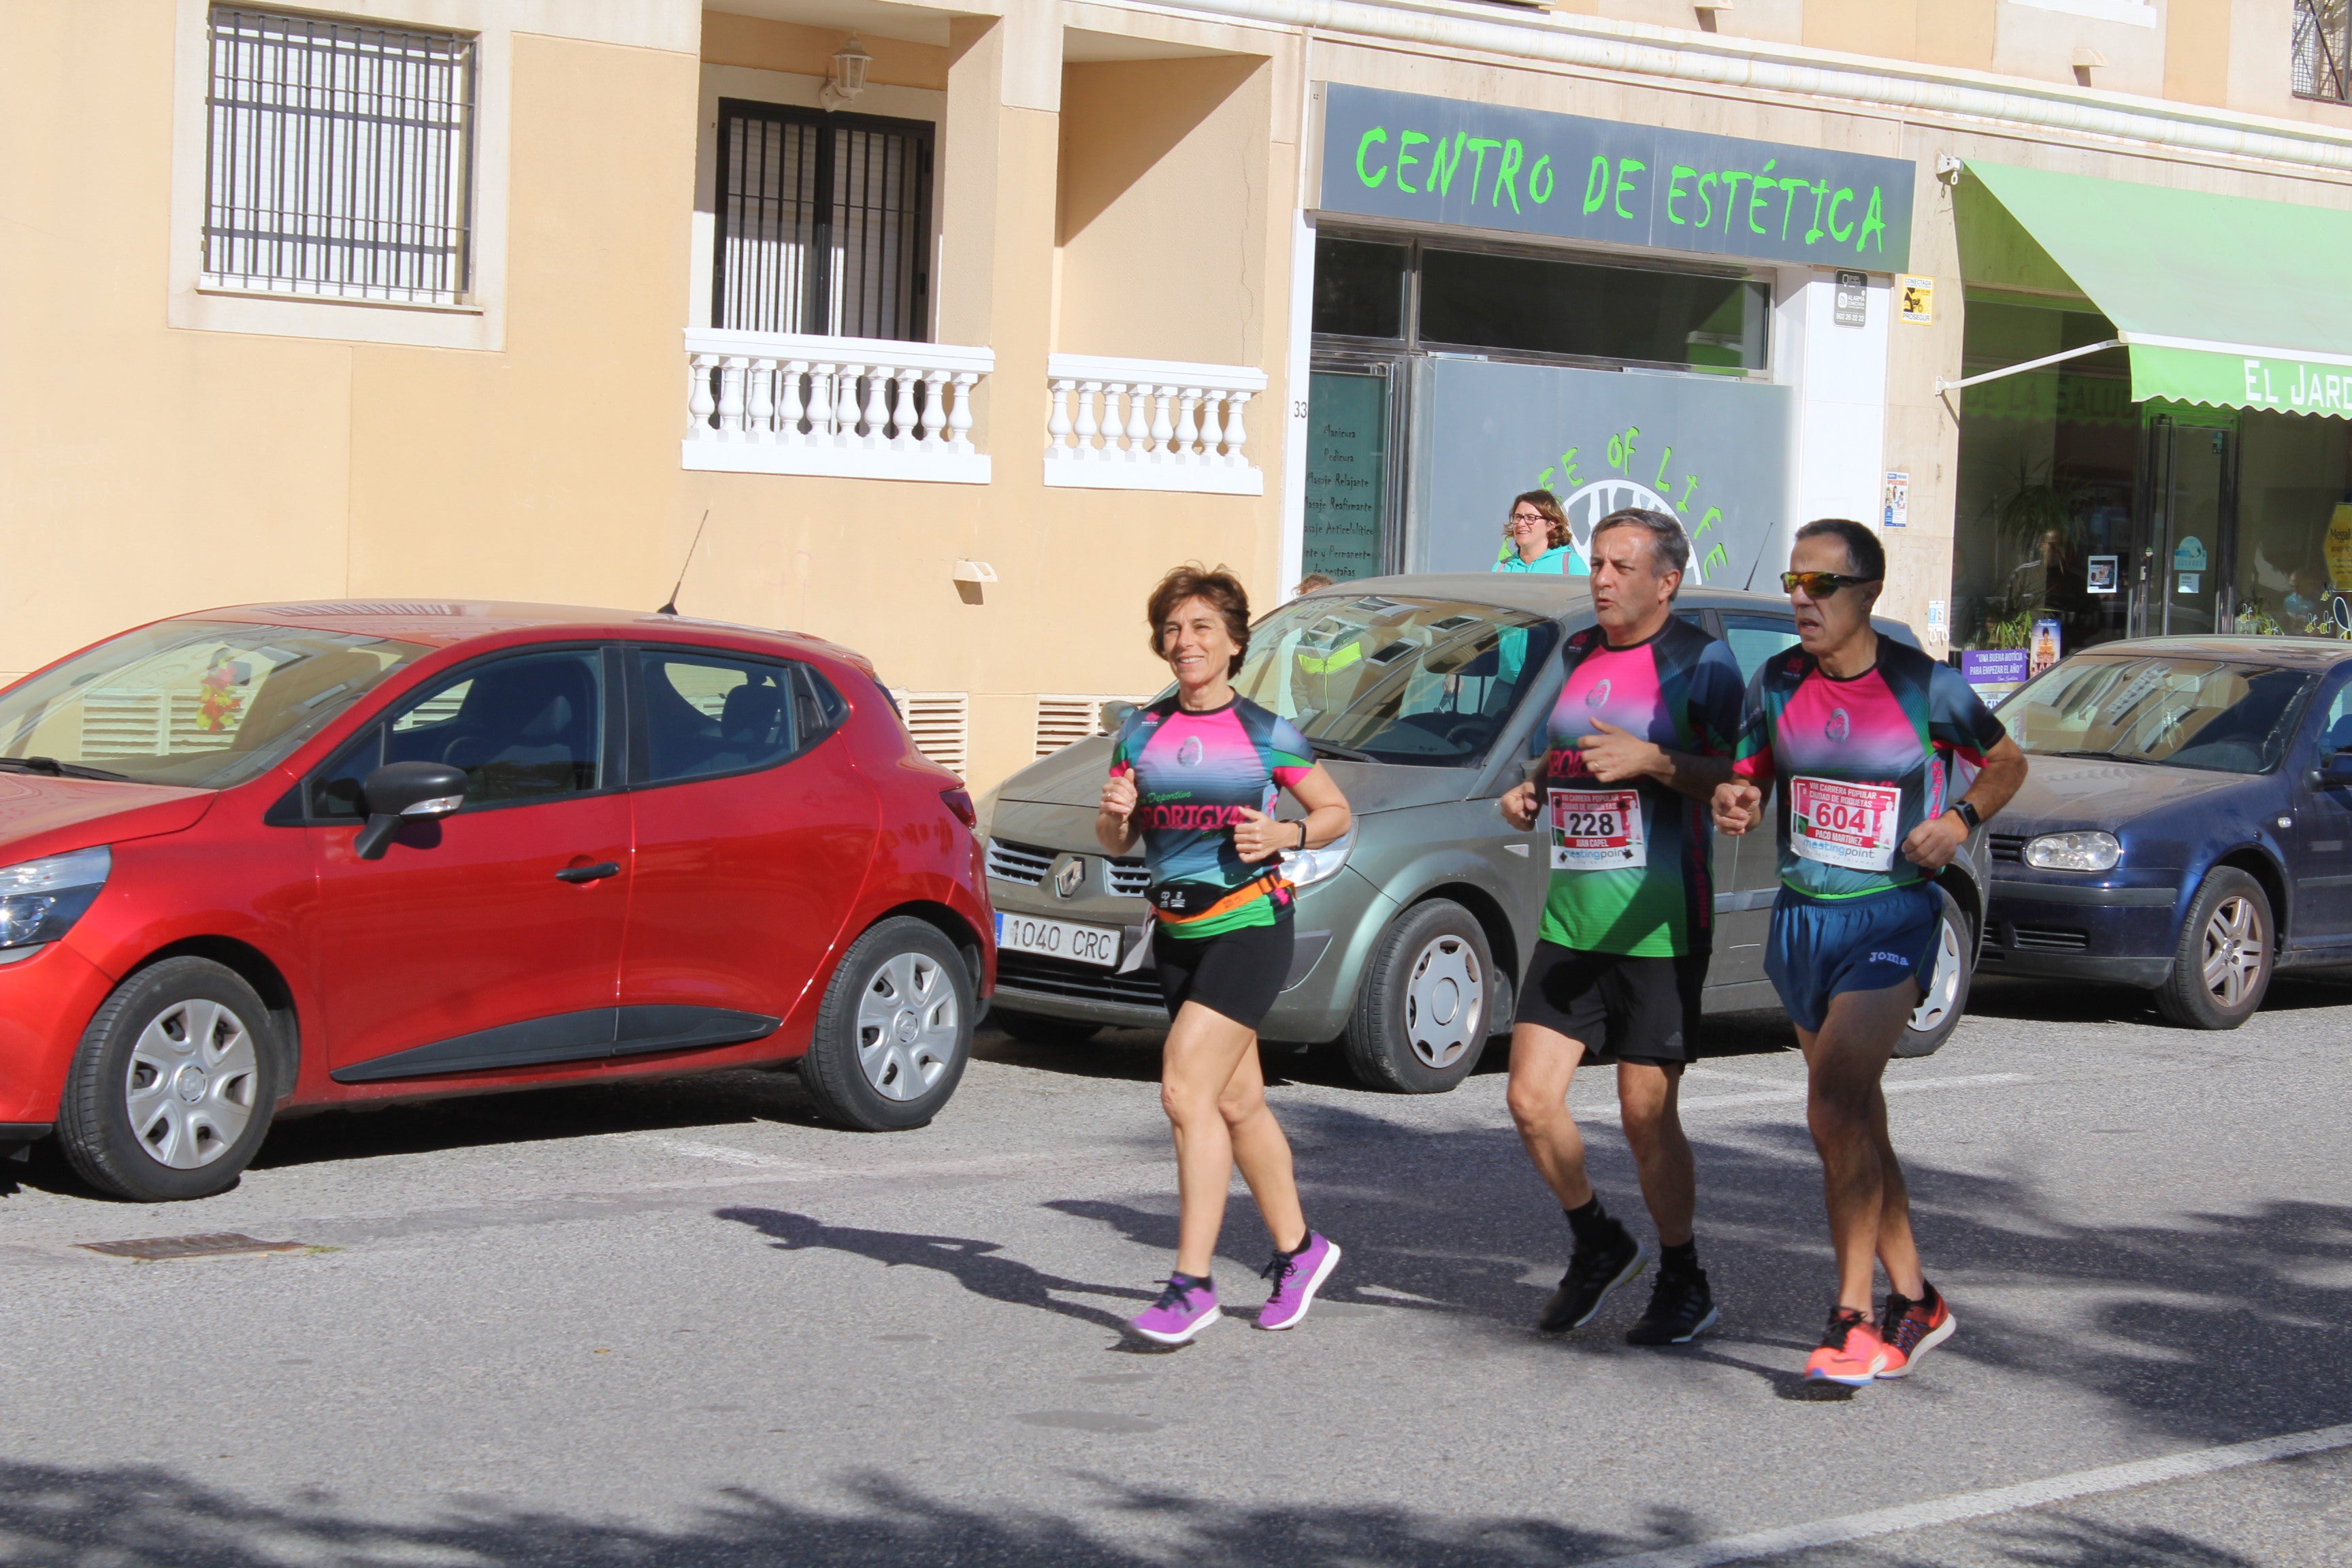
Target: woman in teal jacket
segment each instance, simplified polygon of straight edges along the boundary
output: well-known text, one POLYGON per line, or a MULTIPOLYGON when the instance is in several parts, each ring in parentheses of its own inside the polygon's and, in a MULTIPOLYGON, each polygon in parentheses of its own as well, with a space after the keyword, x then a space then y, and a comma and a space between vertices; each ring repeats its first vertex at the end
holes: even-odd
POLYGON ((1496 572, 1552 574, 1575 576, 1589 575, 1589 566, 1572 543, 1569 522, 1559 498, 1548 489, 1535 489, 1515 497, 1505 530, 1506 542, 1492 570, 1496 572))

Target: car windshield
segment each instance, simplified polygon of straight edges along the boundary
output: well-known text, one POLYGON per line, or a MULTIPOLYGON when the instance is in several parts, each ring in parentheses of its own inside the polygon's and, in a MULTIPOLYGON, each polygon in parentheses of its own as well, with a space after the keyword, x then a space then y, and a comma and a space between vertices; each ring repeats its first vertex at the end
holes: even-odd
POLYGON ((2257 773, 2276 766, 2288 741, 2289 718, 2314 678, 2304 671, 2208 657, 2079 654, 2035 679, 2000 707, 2000 718, 2028 753, 2084 755, 2227 773, 2257 773))
POLYGON ((0 768, 10 759, 65 773, 111 775, 141 783, 212 789, 227 788, 260 775, 389 673, 430 651, 425 646, 384 638, 286 626, 222 622, 169 621, 126 633, 0 694, 0 768))
POLYGON ((1475 764, 1485 757, 1527 681, 1551 650, 1557 629, 1541 616, 1471 603, 1368 595, 1297 601, 1274 612, 1255 626, 1244 668, 1234 683, 1241 694, 1292 721, 1308 739, 1332 753, 1391 763, 1441 766, 1475 764))

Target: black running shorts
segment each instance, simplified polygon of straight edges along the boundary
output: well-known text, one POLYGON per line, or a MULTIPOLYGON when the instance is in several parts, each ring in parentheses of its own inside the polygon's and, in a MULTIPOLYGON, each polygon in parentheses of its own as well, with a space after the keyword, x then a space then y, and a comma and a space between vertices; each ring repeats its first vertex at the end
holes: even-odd
POLYGON ((1583 952, 1549 942, 1538 942, 1516 1011, 1516 1022, 1538 1025, 1584 1044, 1588 1056, 1658 1064, 1685 1063, 1696 1060, 1703 991, 1710 954, 1644 957, 1583 952))
POLYGON ((1154 933, 1153 952, 1167 1009, 1172 1021, 1186 1001, 1195 1002, 1254 1031, 1258 1027, 1282 989, 1291 965, 1294 943, 1293 920, 1286 913, 1269 925, 1245 926, 1207 937, 1181 938, 1163 929, 1154 933))

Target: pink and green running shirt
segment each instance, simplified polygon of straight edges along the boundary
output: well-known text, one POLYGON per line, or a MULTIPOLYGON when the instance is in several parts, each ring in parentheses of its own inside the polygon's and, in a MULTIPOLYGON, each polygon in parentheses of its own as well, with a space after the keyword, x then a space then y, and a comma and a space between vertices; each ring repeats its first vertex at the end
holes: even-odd
POLYGON ((1151 880, 1150 898, 1161 926, 1174 936, 1192 938, 1274 922, 1290 905, 1290 889, 1279 877, 1279 860, 1245 863, 1234 847, 1232 830, 1244 807, 1272 815, 1280 788, 1292 786, 1316 765, 1309 742, 1290 722, 1243 697, 1208 712, 1187 712, 1174 694, 1131 714, 1113 742, 1111 774, 1134 773, 1139 800, 1132 819, 1141 834, 1151 880))
POLYGON ((1747 694, 1735 772, 1769 792, 1778 782, 1777 827, 1780 879, 1793 891, 1816 900, 1858 899, 1927 880, 1929 874, 1901 854, 1901 844, 1914 827, 1940 815, 1966 792, 1986 753, 2007 735, 2004 728, 1957 671, 1915 648, 1881 636, 1874 667, 1848 679, 1831 679, 1801 647, 1777 654, 1761 666, 1747 694))
POLYGON ((1739 721, 1741 683, 1737 662, 1726 645, 1677 616, 1652 637, 1627 647, 1611 647, 1598 626, 1577 632, 1563 646, 1566 677, 1547 724, 1539 825, 1553 869, 1539 932, 1541 939, 1580 951, 1637 956, 1683 956, 1709 948, 1712 930, 1711 821, 1706 805, 1649 779, 1604 784, 1588 773, 1579 742, 1601 721, 1684 754, 1730 756, 1739 721))

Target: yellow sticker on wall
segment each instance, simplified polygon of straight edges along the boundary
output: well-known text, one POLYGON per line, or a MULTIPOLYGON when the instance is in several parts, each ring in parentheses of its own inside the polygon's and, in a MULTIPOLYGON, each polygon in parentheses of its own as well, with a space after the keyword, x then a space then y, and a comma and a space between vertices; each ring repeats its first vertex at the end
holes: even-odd
POLYGON ((1934 279, 1927 277, 1903 276, 1898 279, 1899 310, 1900 318, 1905 321, 1923 324, 1933 323, 1934 279))

